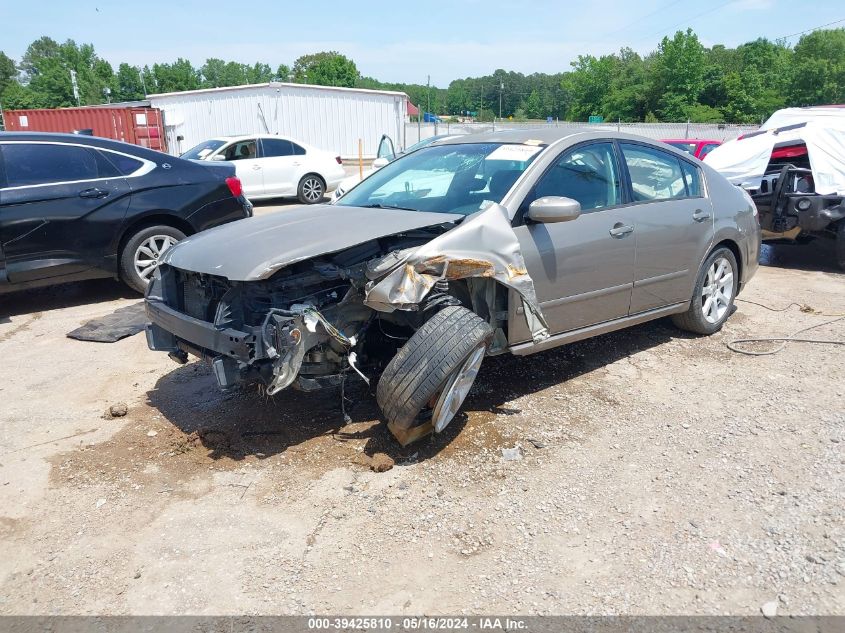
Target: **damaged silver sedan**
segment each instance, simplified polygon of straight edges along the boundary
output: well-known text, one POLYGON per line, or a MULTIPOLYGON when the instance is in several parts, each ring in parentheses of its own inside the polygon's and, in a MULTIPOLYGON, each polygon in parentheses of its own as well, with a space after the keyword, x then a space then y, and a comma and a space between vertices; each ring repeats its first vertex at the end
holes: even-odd
POLYGON ((761 237, 755 209, 746 195, 706 165, 664 145, 638 137, 610 132, 562 133, 532 130, 461 137, 436 143, 387 165, 330 205, 304 207, 241 221, 190 237, 164 253, 147 295, 148 345, 184 364, 190 354, 209 360, 221 388, 257 381, 272 395, 290 386, 305 390, 339 386, 347 379, 379 377, 376 398, 393 434, 403 444, 446 427, 464 403, 485 356, 510 352, 521 356, 670 314, 681 328, 705 335, 719 330, 732 311, 734 298, 756 269, 761 237))

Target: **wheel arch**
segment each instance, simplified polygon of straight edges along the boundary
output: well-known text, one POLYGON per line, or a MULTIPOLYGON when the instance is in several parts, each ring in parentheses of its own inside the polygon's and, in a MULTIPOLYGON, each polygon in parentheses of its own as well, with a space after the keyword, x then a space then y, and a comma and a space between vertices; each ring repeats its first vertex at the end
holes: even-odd
POLYGON ((151 226, 160 225, 169 226, 178 230, 188 236, 194 234, 196 231, 190 223, 184 219, 162 210, 162 211, 155 212, 136 218, 122 229, 117 244, 116 251, 118 258, 121 256, 126 243, 134 234, 143 229, 151 226))
POLYGON ((705 260, 716 250, 721 247, 726 248, 732 252, 736 260, 738 268, 737 273, 737 294, 742 291, 743 281, 743 277, 745 264, 741 248, 737 242, 729 238, 724 238, 713 246, 708 252, 705 257, 705 260))

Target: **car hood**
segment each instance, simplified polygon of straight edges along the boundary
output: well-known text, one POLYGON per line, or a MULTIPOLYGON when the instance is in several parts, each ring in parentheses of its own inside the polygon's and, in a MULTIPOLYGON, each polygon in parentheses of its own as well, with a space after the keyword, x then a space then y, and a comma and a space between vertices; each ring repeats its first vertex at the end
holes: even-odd
POLYGON ((161 263, 185 270, 224 277, 233 281, 248 281, 265 279, 281 268, 296 262, 345 249, 370 240, 406 231, 463 219, 463 215, 327 205, 312 205, 277 212, 234 222, 202 232, 181 241, 162 255, 161 263))

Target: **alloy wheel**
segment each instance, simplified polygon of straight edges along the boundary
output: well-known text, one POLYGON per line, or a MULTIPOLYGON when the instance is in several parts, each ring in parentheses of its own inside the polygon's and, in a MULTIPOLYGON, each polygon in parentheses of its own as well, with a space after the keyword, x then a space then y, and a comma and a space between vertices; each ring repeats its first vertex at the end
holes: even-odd
POLYGON ((319 179, 311 177, 313 178, 307 178, 303 183, 303 195, 308 201, 315 202, 319 200, 323 197, 323 186, 319 179))
POLYGON ((177 242, 176 238, 166 235, 154 235, 145 240, 138 248, 134 257, 134 262, 135 270, 139 277, 145 281, 149 281, 150 277, 157 267, 160 258, 163 253, 177 242))
POLYGON ((729 309, 734 291, 734 272, 731 264, 726 257, 720 257, 713 261, 707 272, 701 295, 701 307, 703 316, 708 323, 715 324, 722 320, 729 309))
POLYGON ((432 415, 432 422, 435 432, 441 432, 451 422, 466 398, 477 376, 481 364, 485 355, 487 344, 486 342, 474 349, 469 355, 460 368, 449 377, 435 404, 432 415))

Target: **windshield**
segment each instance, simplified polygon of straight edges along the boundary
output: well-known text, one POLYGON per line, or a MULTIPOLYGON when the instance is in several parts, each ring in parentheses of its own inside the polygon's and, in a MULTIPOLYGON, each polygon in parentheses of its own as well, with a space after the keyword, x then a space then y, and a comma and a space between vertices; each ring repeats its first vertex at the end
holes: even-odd
POLYGON ((539 145, 488 143, 467 143, 424 147, 378 170, 337 201, 338 206, 379 207, 469 215, 494 203, 499 203, 528 166, 544 147, 539 145))
POLYGON ((225 144, 225 141, 213 139, 203 142, 184 153, 180 157, 185 159, 202 160, 206 159, 213 152, 225 144))

